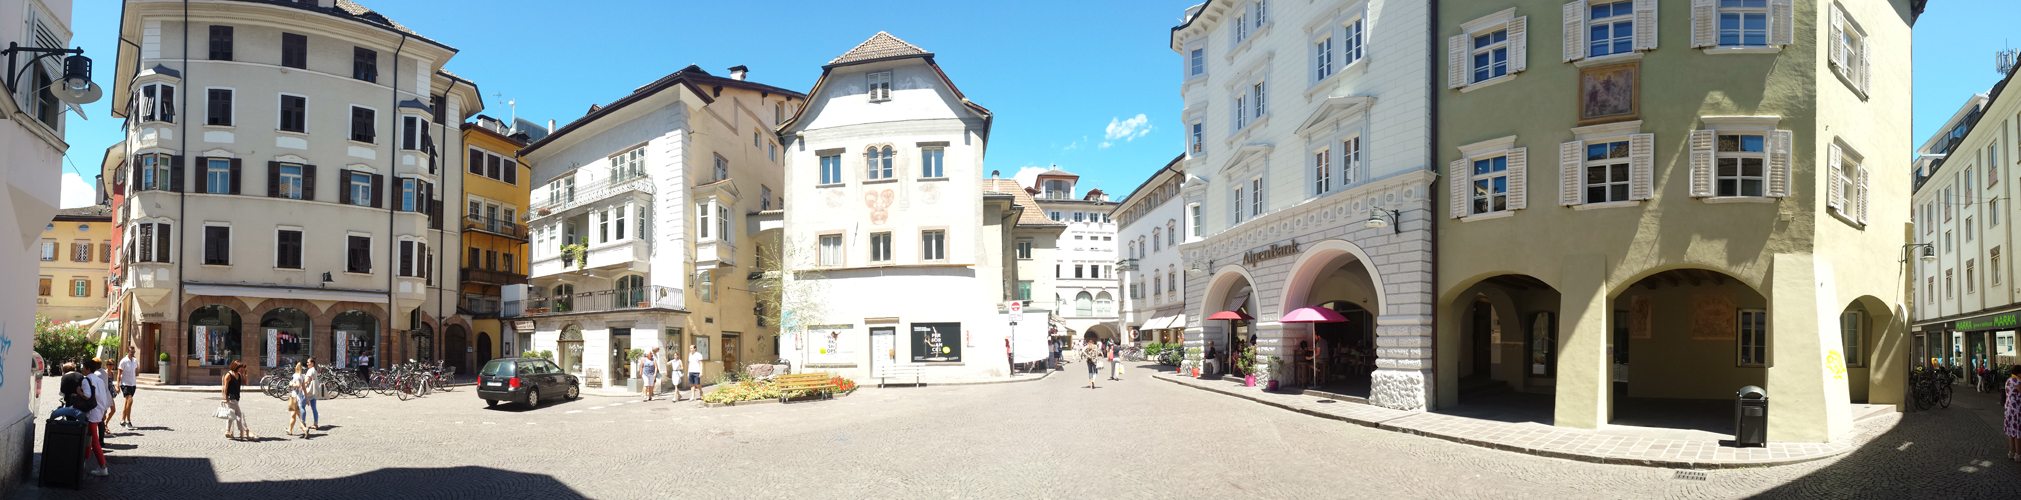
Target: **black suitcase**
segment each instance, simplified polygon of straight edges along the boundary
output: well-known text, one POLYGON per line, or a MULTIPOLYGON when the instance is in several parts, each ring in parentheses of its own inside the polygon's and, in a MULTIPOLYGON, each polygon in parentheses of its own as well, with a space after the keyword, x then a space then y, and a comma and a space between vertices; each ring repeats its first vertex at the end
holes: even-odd
POLYGON ((38 484, 43 487, 63 486, 75 489, 79 487, 84 471, 83 463, 88 436, 87 431, 87 421, 50 418, 44 422, 44 440, 41 461, 41 469, 38 484))

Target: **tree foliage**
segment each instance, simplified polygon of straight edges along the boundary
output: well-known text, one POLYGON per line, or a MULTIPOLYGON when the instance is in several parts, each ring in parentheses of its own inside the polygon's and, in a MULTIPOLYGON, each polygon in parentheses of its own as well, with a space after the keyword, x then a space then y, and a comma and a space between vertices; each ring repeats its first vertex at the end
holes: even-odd
POLYGON ((88 337, 85 326, 68 323, 60 323, 46 316, 37 315, 35 323, 34 350, 44 358, 48 364, 52 366, 71 361, 81 361, 91 356, 91 350, 95 345, 88 337))

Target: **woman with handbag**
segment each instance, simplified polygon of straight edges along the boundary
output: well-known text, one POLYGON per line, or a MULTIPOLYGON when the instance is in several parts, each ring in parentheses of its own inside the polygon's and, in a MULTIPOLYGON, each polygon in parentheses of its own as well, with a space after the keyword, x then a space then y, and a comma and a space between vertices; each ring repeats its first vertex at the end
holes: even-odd
POLYGON ((317 403, 323 396, 324 387, 319 377, 319 372, 316 362, 311 358, 305 362, 307 369, 304 380, 304 397, 302 401, 301 415, 305 423, 314 422, 308 425, 310 429, 320 430, 320 413, 317 403))
POLYGON ((223 399, 216 413, 217 418, 226 419, 226 428, 225 437, 232 439, 234 426, 238 431, 238 439, 255 440, 260 439, 251 433, 247 427, 245 417, 240 407, 240 401, 241 389, 244 379, 242 372, 244 365, 238 361, 233 361, 228 367, 221 385, 223 399))
POLYGON ((1097 359, 1102 356, 1102 349, 1094 342, 1091 341, 1084 344, 1081 354, 1087 366, 1089 382, 1089 386, 1092 390, 1096 388, 1096 379, 1099 374, 1099 367, 1097 359))
POLYGON ((305 392, 307 384, 302 364, 295 364, 294 372, 288 384, 290 390, 287 401, 291 415, 287 434, 292 435, 298 423, 302 425, 302 437, 307 438, 309 433, 306 417, 302 412, 302 406, 306 398, 305 392))

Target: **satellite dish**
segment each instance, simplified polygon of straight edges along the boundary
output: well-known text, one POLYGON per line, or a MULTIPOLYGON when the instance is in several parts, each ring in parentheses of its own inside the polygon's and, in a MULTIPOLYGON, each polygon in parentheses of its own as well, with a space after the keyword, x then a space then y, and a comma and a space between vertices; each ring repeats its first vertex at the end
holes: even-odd
POLYGON ((95 102, 102 98, 102 88, 94 83, 86 81, 84 87, 73 87, 65 82, 58 82, 50 85, 50 91, 58 100, 72 104, 85 104, 95 102))

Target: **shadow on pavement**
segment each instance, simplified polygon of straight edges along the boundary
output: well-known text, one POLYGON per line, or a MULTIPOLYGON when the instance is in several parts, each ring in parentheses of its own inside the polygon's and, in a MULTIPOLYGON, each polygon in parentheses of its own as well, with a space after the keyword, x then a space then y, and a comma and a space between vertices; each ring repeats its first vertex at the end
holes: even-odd
POLYGON ((1825 468, 1759 494, 1756 498, 1907 498, 1911 497, 1982 498, 2021 498, 2021 464, 2006 459, 2006 444, 2000 430, 1998 395, 1975 393, 1960 385, 1951 408, 1912 412, 1902 415, 1899 424, 1825 468))
POLYGON ((111 478, 84 477, 81 489, 39 488, 31 478, 10 497, 26 500, 70 498, 292 498, 313 499, 400 498, 504 498, 581 499, 586 497, 549 475, 528 473, 474 466, 439 468, 391 468, 338 478, 224 483, 220 482, 210 459, 130 457, 130 464, 115 464, 111 478))

